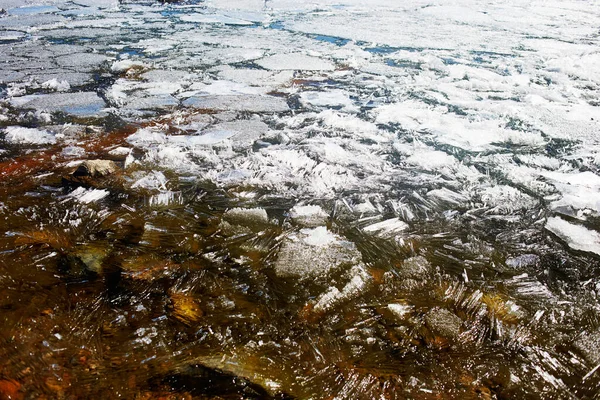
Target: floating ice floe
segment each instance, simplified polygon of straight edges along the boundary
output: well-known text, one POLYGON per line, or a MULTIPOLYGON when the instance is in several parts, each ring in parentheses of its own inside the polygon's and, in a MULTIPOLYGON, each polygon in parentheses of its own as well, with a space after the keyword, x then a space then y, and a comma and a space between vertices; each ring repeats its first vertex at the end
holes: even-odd
POLYGON ((190 97, 183 101, 183 106, 199 109, 221 111, 242 111, 258 113, 266 113, 285 112, 289 110, 289 106, 285 100, 281 98, 272 96, 248 95, 199 95, 190 97))
POLYGON ((105 105, 104 101, 94 92, 78 92, 76 93, 64 93, 50 94, 30 95, 11 99, 11 102, 14 106, 25 109, 35 109, 40 111, 55 112, 61 112, 80 117, 87 117, 98 116, 101 112, 105 105))
POLYGON ((236 25, 241 26, 254 25, 253 22, 241 19, 229 17, 224 15, 212 14, 201 14, 197 13, 193 14, 184 15, 180 17, 181 20, 187 22, 192 22, 204 24, 213 24, 236 25))
POLYGON ((294 70, 317 71, 333 71, 335 68, 335 64, 328 60, 299 53, 291 53, 287 54, 278 54, 261 59, 256 61, 257 64, 266 69, 271 70, 294 70))

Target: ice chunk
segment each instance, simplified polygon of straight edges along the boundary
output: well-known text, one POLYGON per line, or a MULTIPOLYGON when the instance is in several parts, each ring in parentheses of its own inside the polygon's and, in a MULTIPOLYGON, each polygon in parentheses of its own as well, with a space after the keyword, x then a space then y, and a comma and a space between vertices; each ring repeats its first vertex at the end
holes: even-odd
POLYGON ((55 78, 52 79, 44 82, 41 85, 42 88, 47 89, 63 92, 70 90, 70 85, 67 81, 63 80, 59 80, 55 78))
POLYGON ((336 237, 332 232, 328 231, 326 227, 322 226, 317 228, 309 229, 302 229, 300 232, 305 235, 302 240, 308 245, 321 247, 326 246, 336 241, 336 237))
POLYGON ((397 273, 400 277, 405 279, 424 280, 427 276, 431 270, 431 265, 425 257, 421 256, 416 256, 408 258, 404 261, 397 271, 397 273))
POLYGON ((57 12, 61 10, 55 6, 49 5, 36 5, 34 6, 25 6, 14 8, 10 8, 8 11, 9 14, 14 15, 26 15, 37 14, 57 12))
POLYGON ((141 188, 151 190, 167 190, 166 183, 167 183, 167 179, 163 173, 159 171, 154 171, 139 179, 131 185, 132 188, 141 188))
POLYGON ((387 305, 387 307, 396 317, 401 319, 403 318, 412 311, 413 307, 413 306, 408 305, 399 303, 391 303, 387 305))
POLYGON ((152 207, 156 207, 173 205, 182 203, 183 199, 182 193, 178 191, 164 191, 157 194, 152 195, 148 200, 148 205, 152 207))
POLYGON ((263 89, 240 83, 221 80, 213 81, 208 84, 204 83, 200 84, 194 84, 188 88, 191 90, 197 90, 208 95, 217 95, 221 96, 226 95, 260 95, 264 93, 263 89))
POLYGON ((86 152, 84 148, 76 146, 67 146, 62 150, 61 154, 66 157, 82 157, 84 156, 86 152))
POLYGON ((295 205, 290 211, 290 215, 293 221, 300 225, 307 227, 312 227, 312 228, 324 225, 330 216, 319 206, 315 205, 307 205, 303 206, 299 205, 295 205))
POLYGON ((589 332, 583 332, 573 343, 576 349, 578 349, 584 356, 587 361, 591 364, 600 364, 600 329, 596 329, 595 331, 589 332))
POLYGON ((76 53, 72 54, 69 54, 57 57, 56 61, 60 66, 70 68, 74 68, 77 72, 85 71, 89 71, 97 69, 104 63, 108 61, 108 57, 100 54, 90 53, 76 53))
POLYGON ((513 268, 519 268, 533 266, 537 265, 540 261, 540 257, 534 254, 524 254, 519 256, 506 259, 506 265, 507 265, 513 268))
POLYGON ((224 95, 222 96, 210 95, 204 96, 193 96, 183 101, 183 106, 200 109, 220 111, 242 111, 258 113, 269 113, 284 112, 289 110, 287 103, 284 99, 272 96, 248 95, 224 95))
POLYGON ((287 54, 278 54, 261 59, 256 61, 257 64, 266 69, 271 70, 296 70, 319 71, 332 71, 335 69, 335 65, 331 61, 321 58, 306 55, 299 53, 291 53, 287 54))
POLYGON ((56 138, 50 131, 33 128, 27 128, 15 126, 10 126, 5 129, 6 133, 5 140, 14 144, 30 144, 35 145, 52 144, 56 144, 56 138))
POLYGON ((305 91, 300 94, 300 100, 303 105, 308 106, 339 108, 350 110, 358 109, 346 91, 340 90, 329 90, 327 91, 305 91))
POLYGON ((393 236, 402 231, 406 230, 409 226, 398 218, 392 218, 380 222, 369 225, 363 228, 364 231, 368 233, 372 233, 382 237, 388 237, 393 236))
POLYGON ((550 217, 547 221, 545 228, 556 235, 568 244, 572 249, 594 253, 600 256, 600 234, 596 231, 590 230, 582 226, 573 224, 559 217, 550 217))
POLYGON ((482 202, 488 207, 492 208, 495 211, 504 214, 510 214, 516 211, 533 209, 537 205, 537 201, 530 196, 513 187, 504 185, 497 185, 495 186, 486 188, 482 191, 481 198, 482 202))
POLYGON ((120 73, 125 72, 131 69, 139 69, 141 70, 147 68, 148 66, 146 63, 136 60, 125 59, 123 60, 114 61, 111 67, 111 71, 115 73, 120 73))
POLYGON ((68 197, 72 198, 83 204, 87 204, 98 201, 104 198, 110 194, 109 190, 97 189, 87 189, 83 187, 79 187, 69 194, 68 197))
POLYGON ((333 308, 337 305, 344 302, 349 301, 357 297, 370 286, 372 279, 363 265, 353 266, 350 272, 351 279, 340 292, 335 286, 330 287, 328 291, 319 296, 314 306, 313 310, 317 312, 325 312, 333 308))
POLYGON ((360 262, 361 256, 354 244, 329 231, 324 226, 312 229, 304 229, 285 238, 274 266, 276 274, 283 277, 297 277, 301 279, 314 278, 326 275, 333 270, 345 266, 355 265, 360 262))

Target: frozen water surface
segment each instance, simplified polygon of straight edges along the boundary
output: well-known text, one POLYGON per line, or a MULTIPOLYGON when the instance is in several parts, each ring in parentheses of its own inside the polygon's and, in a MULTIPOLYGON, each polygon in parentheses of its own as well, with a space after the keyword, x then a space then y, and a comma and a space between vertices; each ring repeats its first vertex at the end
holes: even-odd
POLYGON ((594 1, 395 1, 189 0, 168 2, 128 0, 0 0, 0 398, 293 398, 334 399, 415 398, 599 398, 600 272, 600 6, 594 1))

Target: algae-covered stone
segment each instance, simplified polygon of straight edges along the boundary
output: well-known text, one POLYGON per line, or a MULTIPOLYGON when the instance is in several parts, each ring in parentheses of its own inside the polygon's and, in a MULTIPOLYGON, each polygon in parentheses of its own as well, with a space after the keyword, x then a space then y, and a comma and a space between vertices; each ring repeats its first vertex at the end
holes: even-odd
POLYGON ((169 295, 172 305, 172 315, 178 320, 186 325, 190 325, 199 321, 203 315, 203 312, 195 298, 190 293, 181 291, 171 291, 169 295))
POLYGON ((431 330, 434 335, 443 337, 447 339, 457 339, 460 333, 462 321, 458 316, 446 309, 440 308, 434 308, 425 315, 425 325, 431 330))
POLYGON ((590 364, 600 364, 600 329, 590 332, 584 332, 574 341, 573 345, 583 356, 590 364))
POLYGON ((232 225, 239 225, 251 228, 256 228, 261 229, 269 223, 267 212, 261 208, 233 208, 226 211, 223 216, 224 221, 232 225))
POLYGON ((104 246, 91 244, 83 245, 78 248, 75 253, 77 257, 81 260, 88 270, 98 273, 102 272, 102 263, 110 253, 110 249, 104 246))
POLYGON ((102 177, 107 176, 116 172, 119 168, 116 163, 110 160, 87 160, 82 163, 76 170, 73 174, 75 177, 81 176, 102 177))
POLYGON ((431 271, 431 264, 422 256, 416 256, 404 260, 401 266, 398 271, 399 276, 403 278, 408 279, 421 280, 426 278, 428 273, 431 271))

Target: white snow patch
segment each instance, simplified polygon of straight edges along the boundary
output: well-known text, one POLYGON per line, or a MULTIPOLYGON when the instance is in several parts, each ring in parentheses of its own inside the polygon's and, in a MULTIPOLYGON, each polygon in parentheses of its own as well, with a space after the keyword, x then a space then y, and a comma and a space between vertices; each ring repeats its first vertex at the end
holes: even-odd
POLYGON ((327 230, 327 228, 323 226, 311 229, 306 228, 299 231, 304 234, 303 241, 307 244, 317 247, 322 247, 327 246, 333 243, 337 242, 336 235, 327 230))
POLYGON ((18 144, 30 144, 34 145, 53 144, 57 142, 56 138, 53 134, 46 130, 31 128, 27 128, 16 126, 10 126, 5 129, 6 133, 5 140, 11 143, 18 144))
POLYGON ((567 243, 572 249, 594 253, 600 256, 600 233, 588 229, 582 226, 576 225, 569 222, 558 217, 550 217, 545 226, 548 230, 556 235, 567 243))
POLYGON ((60 80, 60 82, 57 78, 53 78, 53 79, 43 82, 41 85, 42 88, 45 89, 53 90, 63 92, 69 91, 71 87, 69 83, 68 82, 64 80, 60 80))

